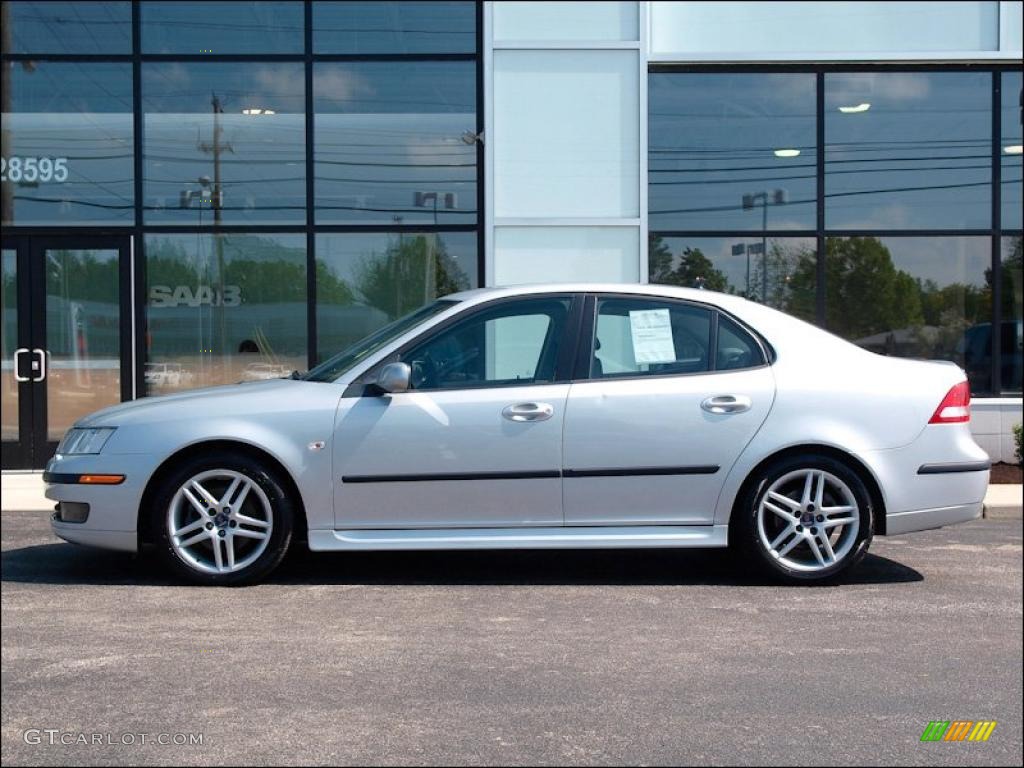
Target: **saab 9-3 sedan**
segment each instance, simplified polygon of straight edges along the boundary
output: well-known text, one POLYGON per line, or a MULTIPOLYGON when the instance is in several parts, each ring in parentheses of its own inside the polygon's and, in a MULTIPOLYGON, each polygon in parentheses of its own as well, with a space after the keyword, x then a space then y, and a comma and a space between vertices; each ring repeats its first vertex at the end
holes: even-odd
POLYGON ((304 374, 137 400, 95 413, 68 430, 46 472, 47 496, 57 502, 52 529, 66 541, 156 556, 177 573, 205 585, 252 583, 269 575, 292 545, 317 551, 734 547, 743 559, 785 582, 834 580, 863 559, 874 535, 894 535, 978 518, 989 477, 989 459, 969 433, 969 389, 963 370, 951 363, 890 358, 868 352, 793 317, 736 296, 663 286, 578 284, 485 289, 449 295, 391 323, 304 374))

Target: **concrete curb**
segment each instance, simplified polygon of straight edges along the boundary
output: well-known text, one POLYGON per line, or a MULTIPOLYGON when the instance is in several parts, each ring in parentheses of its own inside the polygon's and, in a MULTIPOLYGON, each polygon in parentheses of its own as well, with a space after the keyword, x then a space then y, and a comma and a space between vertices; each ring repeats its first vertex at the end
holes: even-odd
POLYGON ((41 472, 4 472, 0 481, 0 511, 52 511, 55 503, 44 497, 44 486, 41 472))
POLYGON ((1001 484, 997 485, 990 485, 984 501, 984 518, 989 519, 1022 519, 1022 496, 1024 496, 1024 486, 1017 484, 1001 484))
MULTIPOLYGON (((3 473, 0 497, 0 511, 51 511, 54 503, 43 496, 42 474, 38 472, 3 473)), ((989 485, 984 502, 984 511, 983 516, 987 519, 1022 519, 1022 495, 1024 495, 1024 486, 1017 484, 989 485)))

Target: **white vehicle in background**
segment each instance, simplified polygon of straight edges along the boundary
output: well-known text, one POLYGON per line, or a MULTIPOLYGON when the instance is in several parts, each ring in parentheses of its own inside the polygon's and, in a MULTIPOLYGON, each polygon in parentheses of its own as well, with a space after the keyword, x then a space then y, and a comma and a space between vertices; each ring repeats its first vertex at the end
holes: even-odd
POLYGON ((668 547, 736 547, 749 562, 784 581, 802 583, 835 579, 862 560, 875 534, 898 534, 970 520, 980 515, 989 476, 989 459, 969 434, 969 390, 963 370, 953 364, 880 357, 785 314, 735 296, 662 286, 577 284, 486 289, 450 295, 384 327, 300 377, 247 383, 125 403, 88 416, 68 431, 46 471, 47 496, 58 502, 52 528, 68 541, 133 552, 144 545, 179 574, 205 584, 245 584, 267 576, 299 537, 317 551, 668 547))
POLYGON ((287 366, 276 364, 259 362, 255 363, 251 363, 242 371, 242 381, 256 381, 287 377, 292 373, 292 369, 287 366))
POLYGON ((144 380, 147 386, 155 389, 164 388, 179 388, 192 383, 193 377, 190 372, 186 371, 180 363, 168 363, 146 362, 144 373, 144 380))

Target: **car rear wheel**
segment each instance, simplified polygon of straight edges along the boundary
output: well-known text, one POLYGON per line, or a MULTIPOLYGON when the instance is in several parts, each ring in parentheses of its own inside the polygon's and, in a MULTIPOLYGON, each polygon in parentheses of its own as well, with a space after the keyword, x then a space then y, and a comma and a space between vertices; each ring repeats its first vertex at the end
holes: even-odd
POLYGON ((861 561, 866 554, 873 535, 873 511, 870 494, 857 472, 845 464, 829 457, 806 454, 786 458, 768 465, 750 483, 738 510, 734 542, 750 562, 774 577, 792 583, 807 583, 832 580, 861 561))
POLYGON ((281 562, 291 541, 294 518, 294 505, 278 473, 245 454, 224 453, 187 460, 167 477, 156 494, 150 523, 161 559, 175 572, 195 582, 210 585, 236 585, 256 582, 268 574, 281 562))

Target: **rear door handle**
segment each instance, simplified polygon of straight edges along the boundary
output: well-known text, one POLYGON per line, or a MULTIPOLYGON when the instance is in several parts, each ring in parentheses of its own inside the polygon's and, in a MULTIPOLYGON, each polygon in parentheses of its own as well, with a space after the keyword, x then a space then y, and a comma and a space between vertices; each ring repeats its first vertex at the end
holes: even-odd
POLYGON ((701 404, 701 408, 709 413, 718 414, 728 414, 745 412, 752 407, 752 402, 749 397, 741 395, 719 395, 706 398, 701 404))
POLYGON ((552 417, 554 410, 550 404, 544 403, 522 403, 506 406, 502 411, 502 416, 506 419, 517 422, 540 421, 546 420, 552 417))

